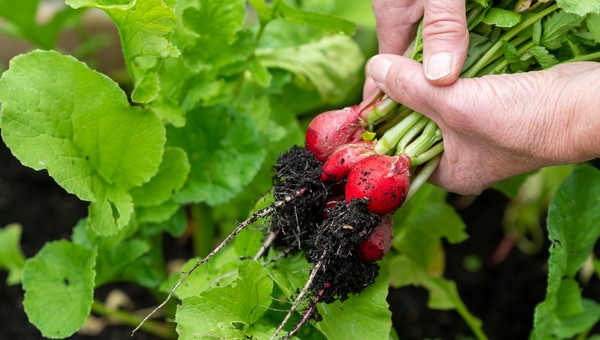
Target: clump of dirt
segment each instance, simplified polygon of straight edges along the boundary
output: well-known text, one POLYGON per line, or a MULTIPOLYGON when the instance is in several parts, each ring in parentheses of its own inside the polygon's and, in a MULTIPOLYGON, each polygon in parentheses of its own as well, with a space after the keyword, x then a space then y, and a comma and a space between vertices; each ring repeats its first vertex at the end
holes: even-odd
POLYGON ((328 195, 328 187, 323 184, 320 179, 322 170, 322 165, 311 152, 302 147, 293 146, 290 150, 280 155, 273 167, 275 174, 273 178, 273 193, 276 201, 294 201, 287 204, 283 204, 276 208, 271 217, 270 230, 279 234, 273 246, 286 252, 295 252, 304 248, 321 221, 321 212, 328 195))
POLYGON ((369 237, 372 230, 381 223, 381 216, 366 210, 368 199, 352 200, 348 206, 345 201, 339 202, 331 210, 328 218, 318 225, 317 229, 313 232, 309 246, 305 251, 307 260, 312 263, 321 262, 321 268, 313 283, 311 289, 313 296, 319 296, 320 301, 330 303, 339 300, 343 301, 351 294, 359 293, 372 283, 378 274, 379 267, 376 263, 364 263, 358 254, 358 246, 369 237))

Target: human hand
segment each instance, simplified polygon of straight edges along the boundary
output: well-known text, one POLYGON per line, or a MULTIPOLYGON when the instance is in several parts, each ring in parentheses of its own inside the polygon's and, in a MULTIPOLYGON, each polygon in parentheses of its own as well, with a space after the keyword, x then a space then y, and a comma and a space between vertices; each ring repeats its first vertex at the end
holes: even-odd
POLYGON ((429 181, 452 192, 463 194, 475 194, 503 179, 546 166, 580 162, 600 156, 600 82, 600 63, 586 62, 559 65, 549 70, 516 74, 492 75, 479 78, 459 79, 451 85, 443 86, 433 85, 425 78, 422 65, 410 59, 395 55, 380 55, 371 59, 367 67, 367 72, 381 89, 393 99, 429 117, 441 128, 444 140, 444 152, 439 167, 429 181))
MULTIPOLYGON (((376 18, 379 47, 379 53, 402 55, 408 47, 415 34, 418 23, 423 17, 423 60, 425 77, 433 84, 440 85, 447 85, 453 83, 459 77, 466 55, 468 47, 468 33, 466 23, 465 0, 373 0, 373 7, 376 18)), ((372 81, 368 79, 365 88, 365 93, 370 93, 374 88, 372 81)))

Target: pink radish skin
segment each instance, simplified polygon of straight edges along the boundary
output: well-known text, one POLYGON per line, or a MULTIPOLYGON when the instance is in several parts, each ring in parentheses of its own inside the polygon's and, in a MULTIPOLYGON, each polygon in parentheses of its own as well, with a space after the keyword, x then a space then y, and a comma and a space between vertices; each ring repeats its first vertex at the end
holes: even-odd
POLYGON ((326 182, 338 182, 346 178, 355 165, 367 157, 375 156, 374 143, 362 141, 364 142, 361 142, 343 145, 335 150, 324 163, 321 177, 321 181, 326 182))
POLYGON ((389 156, 385 155, 378 155, 363 159, 350 171, 345 189, 346 193, 346 200, 348 204, 353 199, 368 199, 367 210, 382 215, 392 213, 402 205, 407 195, 410 179, 410 161, 408 157, 404 155, 389 156))
POLYGON ((306 149, 313 153, 319 161, 325 162, 331 153, 338 147, 345 144, 356 142, 361 140, 362 133, 365 131, 359 120, 360 110, 355 106, 338 110, 334 110, 322 113, 315 117, 309 125, 306 133, 305 144, 306 149))
POLYGON ((381 260, 390 249, 392 244, 393 234, 393 220, 391 215, 388 214, 381 217, 381 223, 373 229, 367 240, 363 241, 358 247, 358 251, 361 261, 366 262, 373 262, 381 260))

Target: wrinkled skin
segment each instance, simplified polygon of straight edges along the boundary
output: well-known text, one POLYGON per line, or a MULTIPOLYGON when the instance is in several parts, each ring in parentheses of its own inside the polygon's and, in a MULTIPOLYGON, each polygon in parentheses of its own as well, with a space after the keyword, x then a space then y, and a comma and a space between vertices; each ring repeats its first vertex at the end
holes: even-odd
POLYGON ((451 85, 439 86, 430 84, 424 76, 421 64, 400 56, 380 55, 376 64, 372 60, 368 67, 381 89, 394 99, 429 117, 441 128, 444 138, 444 153, 438 168, 431 178, 431 182, 452 192, 463 194, 478 194, 484 189, 503 179, 547 166, 586 161, 600 156, 600 95, 600 64, 592 62, 562 64, 548 70, 515 74, 493 75, 467 79, 461 78, 451 85))

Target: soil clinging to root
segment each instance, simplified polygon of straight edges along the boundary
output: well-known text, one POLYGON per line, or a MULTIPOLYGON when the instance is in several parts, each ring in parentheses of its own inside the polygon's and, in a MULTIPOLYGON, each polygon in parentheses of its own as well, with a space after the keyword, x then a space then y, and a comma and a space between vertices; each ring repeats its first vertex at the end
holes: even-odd
POLYGON ((320 301, 330 303, 334 301, 347 299, 349 294, 359 293, 374 281, 379 271, 379 266, 374 263, 366 263, 361 260, 357 250, 359 245, 368 238, 372 230, 381 223, 381 216, 366 210, 367 199, 354 200, 348 205, 344 202, 338 202, 331 211, 328 218, 321 223, 312 235, 310 246, 306 250, 306 257, 308 261, 314 263, 321 261, 322 265, 320 272, 316 277, 312 289, 313 294, 319 296, 320 301))
POLYGON ((280 155, 273 167, 276 173, 273 178, 273 193, 276 201, 280 201, 292 199, 288 204, 284 204, 277 208, 271 217, 271 225, 270 230, 279 233, 274 245, 275 248, 288 252, 295 252, 304 248, 321 221, 321 212, 328 194, 328 188, 321 181, 322 164, 317 160, 311 152, 302 147, 294 146, 290 150, 280 155))
POLYGON ((330 210, 327 218, 323 219, 322 211, 332 188, 321 182, 322 164, 305 148, 294 146, 288 151, 280 155, 273 167, 276 173, 273 178, 273 191, 276 201, 288 201, 288 203, 278 206, 271 216, 271 231, 279 233, 272 246, 287 253, 304 251, 308 261, 315 264, 320 261, 321 267, 312 284, 309 295, 315 297, 321 302, 329 303, 347 299, 349 295, 359 293, 372 283, 378 274, 379 268, 378 264, 362 262, 357 250, 360 243, 366 240, 373 229, 381 223, 381 216, 366 210, 368 199, 353 200, 349 205, 344 201, 339 202, 330 210))

